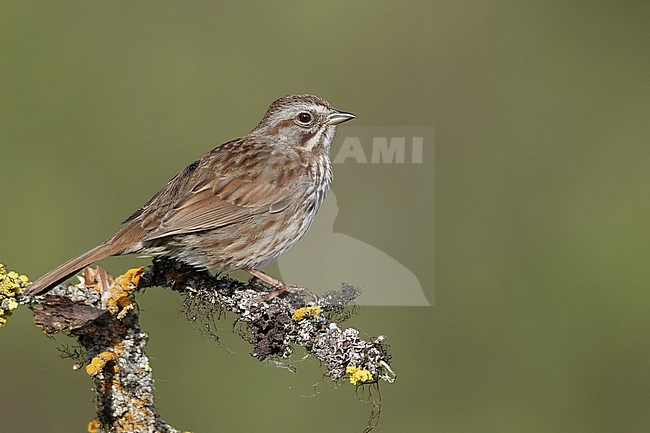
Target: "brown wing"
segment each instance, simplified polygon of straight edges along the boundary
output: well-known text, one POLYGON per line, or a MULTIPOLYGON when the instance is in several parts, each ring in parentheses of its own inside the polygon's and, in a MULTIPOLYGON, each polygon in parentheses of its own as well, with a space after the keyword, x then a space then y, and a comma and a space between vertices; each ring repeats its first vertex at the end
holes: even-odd
MULTIPOLYGON (((292 201, 300 184, 299 156, 290 149, 278 149, 279 144, 266 142, 259 138, 248 136, 243 139, 225 144, 203 157, 194 171, 191 183, 183 179, 176 182, 186 186, 177 189, 176 199, 164 214, 148 215, 143 212, 143 223, 147 232, 144 240, 151 240, 172 235, 210 230, 239 222, 258 214, 280 212, 287 208, 292 201)), ((165 188, 173 187, 174 179, 165 188)), ((155 199, 148 207, 156 206, 155 199)), ((165 197, 166 193, 161 191, 160 196, 165 197)))
POLYGON ((174 193, 177 193, 187 182, 198 166, 201 160, 197 160, 187 166, 173 178, 160 190, 153 196, 142 206, 121 223, 125 224, 137 219, 142 215, 148 212, 151 213, 151 205, 155 202, 158 206, 162 205, 165 200, 165 195, 169 196, 174 193))

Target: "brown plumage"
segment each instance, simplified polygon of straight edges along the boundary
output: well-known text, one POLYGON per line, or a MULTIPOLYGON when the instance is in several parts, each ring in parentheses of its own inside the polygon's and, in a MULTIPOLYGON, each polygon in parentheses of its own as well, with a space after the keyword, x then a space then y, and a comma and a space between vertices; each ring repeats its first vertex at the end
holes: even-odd
POLYGON ((127 220, 124 228, 104 243, 48 272, 28 287, 26 295, 40 295, 93 262, 108 256, 133 253, 174 258, 193 266, 218 271, 245 270, 280 288, 283 284, 260 272, 259 268, 288 250, 305 234, 326 194, 332 179, 329 150, 337 125, 356 116, 336 110, 327 101, 312 95, 290 95, 274 101, 256 128, 247 135, 219 146, 185 168, 127 220))

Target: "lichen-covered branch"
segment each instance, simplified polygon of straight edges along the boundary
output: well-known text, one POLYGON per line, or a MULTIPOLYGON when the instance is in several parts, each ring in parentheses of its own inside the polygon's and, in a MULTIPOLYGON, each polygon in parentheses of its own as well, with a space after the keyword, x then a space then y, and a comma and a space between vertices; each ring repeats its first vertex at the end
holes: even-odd
POLYGON ((147 335, 138 324, 138 311, 135 307, 135 292, 150 287, 169 287, 183 295, 185 313, 189 316, 212 317, 226 311, 233 313, 245 337, 254 346, 250 354, 261 361, 270 357, 287 358, 292 354, 294 346, 301 346, 323 363, 326 375, 337 382, 346 378, 355 385, 377 382, 381 380, 392 382, 395 376, 390 367, 390 356, 381 336, 371 341, 362 340, 355 329, 341 329, 336 322, 344 319, 359 290, 344 284, 342 289, 317 298, 298 293, 272 297, 267 295, 274 290, 256 280, 245 283, 225 276, 213 277, 207 272, 189 268, 176 261, 156 259, 149 268, 134 269, 114 279, 101 268, 86 268, 79 284, 57 286, 46 295, 29 299, 19 293, 25 282, 16 274, 11 274, 17 289, 6 290, 12 303, 29 304, 34 313, 36 323, 48 333, 64 332, 78 339, 83 351, 85 370, 94 383, 97 418, 89 424, 88 430, 94 432, 179 432, 162 420, 155 407, 153 398, 154 380, 145 349, 147 335))
POLYGON ((301 346, 326 365, 326 375, 335 380, 343 379, 348 368, 367 371, 366 380, 359 380, 359 374, 350 376, 351 382, 356 384, 381 380, 393 382, 395 376, 389 366, 390 358, 387 347, 381 343, 385 337, 380 336, 372 341, 361 340, 358 330, 350 328, 342 330, 334 320, 345 318, 346 310, 360 294, 360 290, 344 283, 341 290, 330 292, 316 299, 305 300, 309 295, 295 294, 264 300, 264 294, 272 289, 255 280, 245 283, 224 276, 216 278, 207 273, 189 270, 178 262, 157 260, 141 279, 140 287, 155 286, 170 287, 186 295, 185 302, 189 309, 206 310, 224 309, 235 314, 238 321, 246 323, 253 346, 252 356, 262 360, 270 356, 286 358, 291 355, 293 345, 301 346))
POLYGON ((148 358, 144 350, 147 340, 147 334, 141 330, 133 297, 143 268, 129 271, 115 280, 101 268, 94 270, 86 268, 82 283, 74 286, 59 286, 39 300, 40 306, 32 306, 36 324, 42 327, 48 334, 63 331, 78 339, 85 355, 85 371, 93 379, 97 418, 89 423, 88 431, 95 433, 122 432, 170 433, 179 431, 166 424, 160 417, 154 405, 154 380, 148 358))

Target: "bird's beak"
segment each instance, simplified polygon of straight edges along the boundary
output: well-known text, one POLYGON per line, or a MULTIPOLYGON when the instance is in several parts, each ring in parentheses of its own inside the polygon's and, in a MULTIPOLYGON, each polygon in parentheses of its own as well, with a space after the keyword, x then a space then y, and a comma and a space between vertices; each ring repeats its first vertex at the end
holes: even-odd
POLYGON ((354 114, 338 110, 334 110, 328 117, 327 122, 328 125, 337 125, 350 120, 351 120, 357 117, 354 114))

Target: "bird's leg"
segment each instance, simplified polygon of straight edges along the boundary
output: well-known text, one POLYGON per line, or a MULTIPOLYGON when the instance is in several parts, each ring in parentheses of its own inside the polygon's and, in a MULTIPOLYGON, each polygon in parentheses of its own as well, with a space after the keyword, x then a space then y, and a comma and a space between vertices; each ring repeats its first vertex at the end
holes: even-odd
POLYGON ((306 288, 292 284, 287 284, 268 275, 258 269, 248 268, 242 269, 247 272, 276 289, 276 290, 267 294, 262 297, 261 301, 267 301, 281 295, 286 292, 303 295, 308 295, 318 301, 318 296, 306 288))
POLYGON ((282 282, 270 276, 259 270, 251 268, 242 269, 259 279, 277 289, 281 288, 286 285, 282 282))

